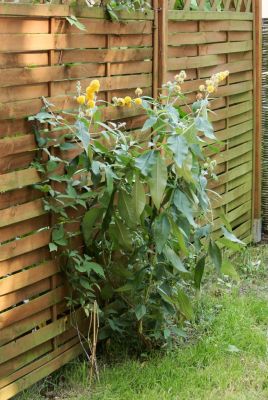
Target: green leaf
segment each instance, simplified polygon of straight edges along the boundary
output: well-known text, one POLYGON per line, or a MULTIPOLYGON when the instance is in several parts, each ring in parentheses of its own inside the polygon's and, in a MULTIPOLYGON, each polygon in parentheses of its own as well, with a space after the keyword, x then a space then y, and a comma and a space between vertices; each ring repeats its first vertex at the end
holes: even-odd
POLYGON ((68 22, 69 22, 71 26, 72 25, 76 26, 79 30, 85 31, 87 30, 84 24, 83 24, 73 15, 72 15, 70 16, 65 17, 68 22))
POLYGON ((88 261, 84 263, 86 270, 86 272, 90 272, 93 271, 98 275, 103 278, 105 278, 104 270, 103 270, 102 266, 97 263, 89 261, 88 261))
POLYGON ((233 264, 228 260, 223 260, 222 267, 221 266, 221 271, 223 274, 228 276, 234 280, 238 282, 240 281, 240 277, 233 264))
POLYGON ((147 130, 153 127, 156 123, 158 119, 156 116, 152 116, 146 120, 142 128, 142 132, 147 130))
POLYGON ((146 203, 146 198, 144 186, 139 179, 139 177, 137 175, 135 178, 135 182, 132 191, 133 206, 135 214, 137 219, 139 219, 141 215, 144 210, 146 203))
POLYGON ((181 251, 182 251, 185 256, 187 256, 189 255, 189 251, 185 242, 185 239, 183 234, 181 231, 181 227, 180 227, 175 223, 173 219, 171 219, 172 231, 174 237, 177 241, 181 251))
POLYGON ((214 241, 210 240, 208 249, 208 253, 211 260, 217 271, 219 272, 221 271, 222 261, 222 254, 220 249, 216 243, 214 241))
POLYGON ((116 219, 114 225, 110 225, 110 232, 113 238, 114 242, 119 244, 122 248, 128 251, 132 251, 132 238, 130 233, 125 224, 118 219, 116 219))
POLYGON ((49 248, 50 252, 57 251, 58 247, 55 243, 49 243, 49 248))
POLYGON ((198 289, 200 290, 202 278, 204 273, 205 264, 206 256, 203 256, 203 257, 199 259, 196 265, 194 273, 194 281, 196 289, 198 289))
POLYGON ((189 147, 188 149, 188 144, 186 140, 183 136, 179 135, 173 135, 168 138, 167 143, 168 148, 171 150, 174 156, 174 159, 176 163, 179 168, 182 168, 183 164, 183 163, 186 159, 188 155, 189 147))
POLYGON ((164 250, 164 253, 167 259, 172 265, 174 268, 180 272, 186 273, 190 273, 189 272, 184 266, 179 256, 175 253, 173 249, 172 249, 168 246, 166 246, 164 250))
POLYGON ((156 246, 156 249, 158 253, 162 253, 165 245, 166 244, 169 237, 170 229, 170 225, 169 220, 166 214, 165 213, 161 213, 155 220, 153 224, 153 233, 156 246))
POLYGON ((79 140, 81 140, 84 150, 88 155, 88 151, 90 143, 90 137, 89 128, 87 122, 83 120, 77 120, 75 124, 76 131, 76 135, 79 140))
POLYGON ((205 136, 210 139, 216 139, 216 138, 214 134, 214 130, 212 124, 206 119, 202 117, 196 117, 195 120, 195 125, 197 130, 204 133, 205 136))
POLYGON ((146 309, 145 305, 140 304, 136 306, 135 311, 136 316, 138 321, 139 321, 144 317, 146 313, 146 309))
POLYGON ((174 204, 177 209, 186 217, 188 221, 192 226, 196 227, 197 225, 194 220, 194 212, 192 208, 192 205, 190 201, 186 195, 178 189, 176 189, 174 196, 174 204))
POLYGON ((157 152, 153 150, 149 150, 140 156, 136 158, 135 162, 135 166, 139 169, 144 176, 146 176, 150 173, 152 168, 155 164, 157 160, 157 152))
POLYGON ((126 223, 127 225, 131 227, 135 226, 137 221, 136 216, 135 210, 133 206, 133 198, 126 191, 122 190, 119 191, 118 202, 118 207, 119 213, 122 218, 126 223))
POLYGON ((92 238, 93 230, 95 226, 97 221, 100 220, 104 212, 104 209, 100 208, 93 208, 91 209, 85 213, 82 223, 82 230, 85 242, 87 246, 89 246, 91 242, 92 238))
POLYGON ((185 294, 183 290, 179 290, 178 293, 177 297, 179 309, 182 314, 186 317, 186 319, 190 321, 193 320, 194 316, 193 308, 192 307, 189 297, 185 294))
POLYGON ((231 242, 241 244, 241 245, 245 245, 245 243, 238 239, 233 233, 229 232, 226 228, 222 226, 221 228, 226 239, 230 240, 231 242))
POLYGON ((224 237, 217 239, 217 242, 222 244, 225 247, 235 251, 241 251, 241 245, 237 243, 235 243, 229 240, 224 237))
POLYGON ((165 161, 158 152, 156 163, 152 166, 151 175, 151 176, 148 181, 149 186, 152 199, 157 209, 159 209, 160 208, 163 197, 167 183, 168 174, 167 171, 167 167, 165 161))

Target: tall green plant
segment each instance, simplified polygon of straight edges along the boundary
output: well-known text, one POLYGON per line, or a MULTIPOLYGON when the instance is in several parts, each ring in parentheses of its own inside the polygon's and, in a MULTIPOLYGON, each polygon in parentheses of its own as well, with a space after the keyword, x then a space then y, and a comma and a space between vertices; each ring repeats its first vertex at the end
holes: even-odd
POLYGON ((51 251, 61 250, 61 255, 67 264, 64 268, 73 291, 70 303, 74 306, 82 305, 88 314, 91 310, 93 299, 97 299, 100 309, 101 324, 100 339, 112 337, 135 340, 149 347, 166 341, 170 341, 183 334, 181 328, 183 321, 193 319, 194 315, 190 295, 194 289, 199 290, 208 258, 220 274, 223 261, 221 249, 222 245, 237 248, 242 243, 234 236, 228 223, 226 228, 222 226, 222 236, 217 239, 213 236, 213 221, 210 203, 211 199, 207 186, 209 175, 215 178, 214 169, 217 163, 206 159, 204 147, 216 140, 208 115, 209 96, 215 91, 220 81, 226 78, 228 72, 215 75, 201 87, 195 103, 184 111, 179 107, 187 100, 181 91, 187 74, 183 71, 163 87, 163 92, 158 100, 142 95, 142 90, 137 88, 135 100, 130 97, 113 99, 112 107, 141 107, 148 116, 139 133, 125 130, 124 124, 102 121, 102 108, 105 104, 97 99, 100 84, 95 79, 83 94, 79 85, 77 101, 79 105, 78 113, 56 115, 49 104, 32 120, 51 125, 56 130, 64 129, 64 142, 57 146, 64 151, 79 146, 81 152, 68 163, 49 151, 50 138, 36 130, 39 144, 48 155, 49 159, 45 166, 38 164, 48 181, 38 187, 48 194, 44 207, 58 215, 58 222, 53 228, 51 251), (80 206, 85 209, 81 225, 86 248, 85 253, 81 254, 71 247, 72 234, 66 229, 69 219, 68 208, 80 206), (58 191, 50 184, 54 181, 64 183, 65 191, 58 191), (57 172, 63 167, 65 173, 57 172))

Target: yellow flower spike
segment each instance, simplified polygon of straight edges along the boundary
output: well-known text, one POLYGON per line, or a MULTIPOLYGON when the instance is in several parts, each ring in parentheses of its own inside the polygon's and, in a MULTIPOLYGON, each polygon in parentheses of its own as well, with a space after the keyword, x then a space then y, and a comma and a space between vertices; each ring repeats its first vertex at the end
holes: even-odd
POLYGON ((118 98, 117 101, 117 105, 121 107, 125 106, 125 100, 122 98, 118 98))
POLYGON ((144 91, 140 88, 137 88, 135 91, 136 96, 138 97, 142 96, 143 92, 144 91))
POLYGON ((130 96, 126 96, 124 99, 125 105, 130 108, 132 105, 132 100, 130 96))
POLYGON ((215 86, 212 85, 208 85, 207 90, 209 94, 216 92, 215 91, 215 86))
POLYGON ((142 99, 140 98, 136 98, 135 100, 134 98, 134 103, 139 106, 142 105, 142 99))
POLYGON ((82 95, 81 95, 77 97, 76 100, 79 105, 84 105, 86 101, 86 96, 82 95))
POLYGON ((199 88, 200 92, 204 92, 205 90, 205 85, 200 85, 199 88))
POLYGON ((92 91, 97 92, 99 92, 100 88, 100 84, 99 80, 96 79, 96 80, 91 81, 90 85, 88 86, 90 87, 92 91))
POLYGON ((96 104, 94 100, 89 100, 87 103, 87 107, 91 109, 93 109, 94 108, 96 104))
POLYGON ((87 91, 86 96, 86 98, 89 102, 90 100, 93 101, 94 100, 95 94, 95 93, 91 91, 87 91))
POLYGON ((179 93, 177 94, 181 93, 181 86, 177 85, 176 85, 174 89, 175 89, 176 93, 179 93))

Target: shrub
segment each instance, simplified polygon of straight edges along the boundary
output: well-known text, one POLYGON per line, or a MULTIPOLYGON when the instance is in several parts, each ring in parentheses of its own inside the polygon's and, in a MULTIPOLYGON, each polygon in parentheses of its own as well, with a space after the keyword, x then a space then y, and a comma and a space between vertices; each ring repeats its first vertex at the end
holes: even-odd
POLYGON ((216 180, 214 171, 216 163, 206 158, 204 148, 215 142, 213 128, 208 119, 209 96, 215 92, 219 83, 227 77, 228 71, 215 75, 202 86, 193 107, 179 108, 187 100, 181 91, 187 74, 183 71, 163 87, 163 91, 159 99, 142 96, 142 90, 138 88, 134 99, 130 97, 113 99, 112 107, 141 107, 148 116, 140 132, 127 131, 123 123, 103 122, 102 114, 106 104, 97 97, 100 85, 98 80, 93 80, 84 93, 78 83, 76 99, 80 109, 74 114, 54 114, 51 105, 47 104, 41 112, 31 119, 48 125, 55 131, 63 131, 60 143, 56 141, 56 148, 72 151, 79 146, 79 153, 68 162, 50 150, 51 136, 48 129, 43 133, 36 129, 38 144, 49 157, 47 164, 34 163, 44 173, 44 183, 38 188, 46 193, 45 208, 58 216, 53 229, 51 251, 55 251, 59 248, 68 280, 73 290, 68 303, 73 307, 82 306, 87 314, 91 313, 93 301, 97 299, 100 311, 101 327, 99 339, 114 338, 135 342, 150 347, 174 340, 184 334, 181 328, 184 321, 193 319, 193 312, 190 296, 194 289, 199 290, 208 256, 220 273, 222 262, 222 254, 220 247, 228 245, 235 249, 242 243, 233 234, 227 221, 223 218, 227 228, 222 227, 223 237, 216 240, 212 236, 213 222, 209 192, 207 186, 209 176, 216 180), (72 247, 73 233, 67 231, 70 220, 68 211, 70 207, 84 207, 82 228, 85 245, 85 254, 72 247), (57 190, 54 182, 64 183, 65 189, 57 190))

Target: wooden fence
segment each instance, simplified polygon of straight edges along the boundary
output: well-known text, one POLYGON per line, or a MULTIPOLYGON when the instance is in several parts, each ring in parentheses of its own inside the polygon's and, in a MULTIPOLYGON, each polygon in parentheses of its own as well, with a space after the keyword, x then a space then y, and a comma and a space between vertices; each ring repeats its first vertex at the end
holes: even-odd
MULTIPOLYGON (((41 95, 47 97, 59 110, 72 108, 77 79, 85 87, 94 76, 100 79, 102 91, 100 96, 105 99, 132 94, 137 86, 142 87, 145 94, 156 96, 158 85, 174 76, 177 71, 185 68, 189 76, 185 86, 191 93, 206 78, 215 72, 227 69, 231 72, 228 82, 221 87, 218 93, 219 99, 213 103, 213 119, 217 135, 222 141, 221 152, 217 154, 219 181, 210 186, 222 195, 220 200, 214 204, 216 219, 222 206, 225 210, 237 235, 249 242, 252 238, 252 225, 253 199, 258 202, 259 183, 257 169, 253 169, 253 149, 259 150, 258 104, 253 105, 253 92, 259 89, 258 70, 254 71, 253 50, 258 51, 258 42, 254 33, 254 16, 251 1, 224 1, 226 11, 215 12, 213 0, 211 12, 202 11, 205 1, 199 1, 200 11, 191 11, 187 0, 182 11, 168 11, 167 2, 155 0, 151 11, 120 14, 121 22, 108 22, 102 9, 79 7, 74 11, 67 5, 50 5, 0 4, 0 152, 0 289, 0 399, 7 399, 54 371, 82 352, 74 325, 74 320, 83 328, 85 321, 83 314, 69 315, 65 304, 66 288, 56 259, 52 259, 48 247, 51 234, 51 216, 44 212, 41 193, 32 186, 41 181, 38 172, 31 166, 36 154, 36 143, 26 117, 38 112, 42 105, 41 95), (88 30, 82 32, 69 25, 65 17, 75 13, 88 30), (253 183, 257 194, 252 196, 253 183)), ((108 120, 124 119, 129 129, 139 129, 145 120, 139 108, 119 110, 107 107, 106 114, 108 120)), ((77 236, 74 245, 81 246, 81 238, 77 236)), ((259 210, 256 206, 254 217, 259 218, 259 210)))

